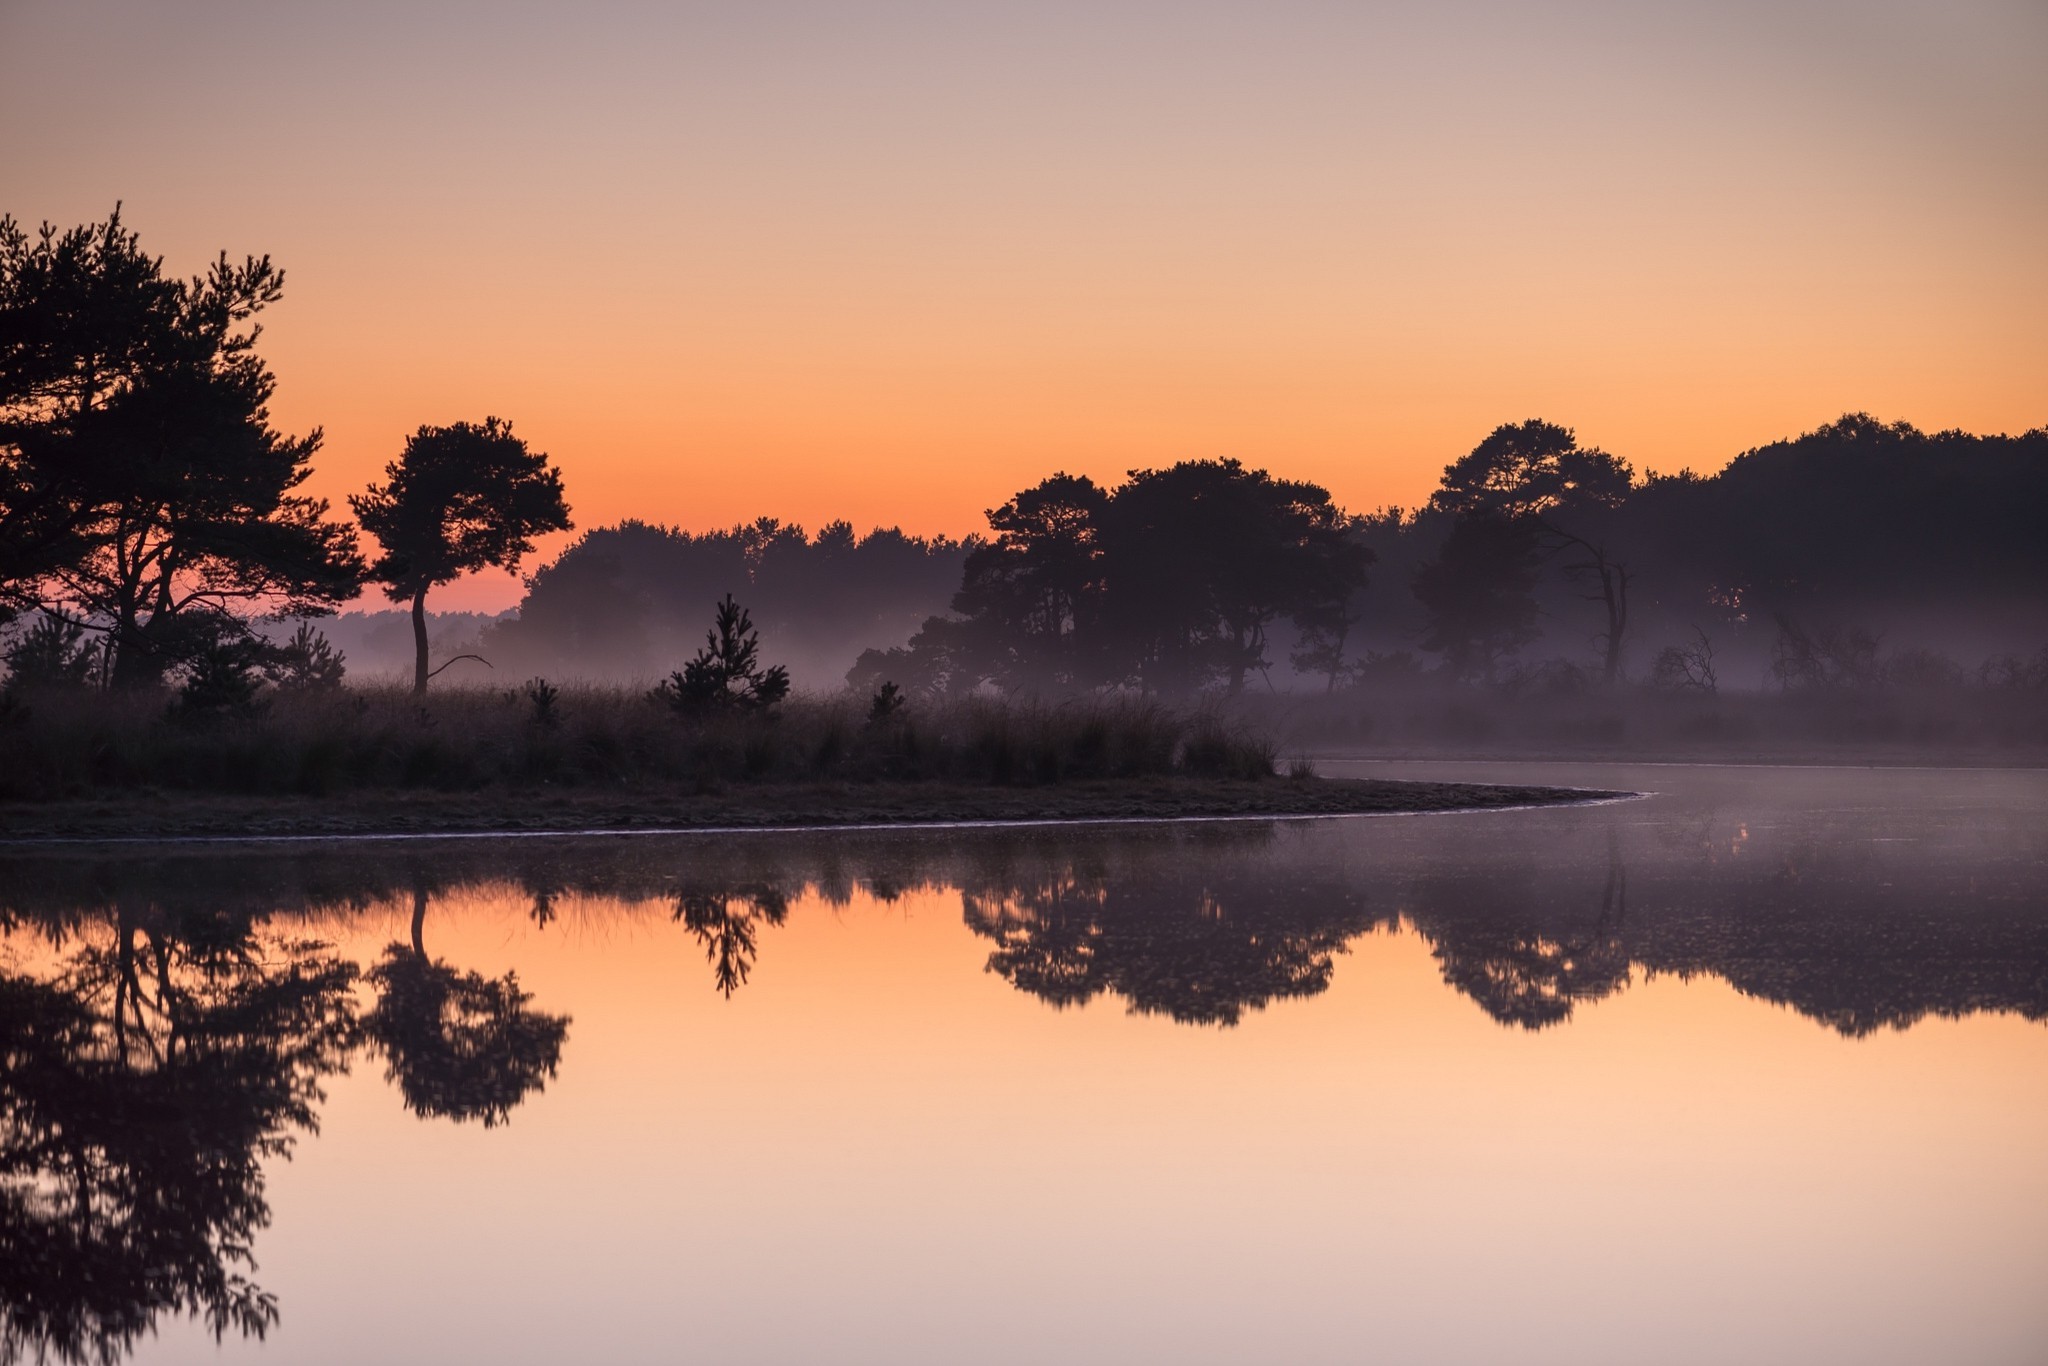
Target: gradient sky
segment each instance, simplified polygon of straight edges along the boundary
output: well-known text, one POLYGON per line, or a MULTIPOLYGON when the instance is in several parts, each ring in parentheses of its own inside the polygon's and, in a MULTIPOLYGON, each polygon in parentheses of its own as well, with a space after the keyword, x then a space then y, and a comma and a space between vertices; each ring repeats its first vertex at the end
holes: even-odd
MULTIPOLYGON (((1928 427, 2013 432, 2048 422, 2048 12, 2040 0, 1777 0, 1773 3, 1163 3, 335 4, 0 0, 0 212, 70 225, 122 202, 147 246, 188 272, 219 250, 270 252, 290 277, 265 339, 285 429, 326 428, 316 490, 337 499, 369 480, 417 424, 502 414, 562 465, 581 527, 635 515, 701 529, 763 514, 959 534, 980 528, 982 510, 1057 467, 1114 479, 1129 467, 1226 454, 1322 482, 1353 509, 1420 500, 1446 463, 1500 422, 1542 415, 1652 470, 1717 467, 1740 450, 1861 408, 1928 427)), ((511 585, 487 580, 440 601, 502 606, 511 585)))

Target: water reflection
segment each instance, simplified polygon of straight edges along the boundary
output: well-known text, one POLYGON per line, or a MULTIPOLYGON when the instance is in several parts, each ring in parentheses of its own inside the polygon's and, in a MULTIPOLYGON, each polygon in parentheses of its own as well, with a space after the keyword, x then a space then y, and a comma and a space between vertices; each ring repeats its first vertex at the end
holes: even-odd
POLYGON ((1878 842, 1791 831, 1766 849, 1709 816, 1633 828, 1617 817, 1587 829, 1459 846, 1453 833, 1507 829, 1412 823, 1418 835, 1359 846, 1343 826, 1229 825, 1106 831, 988 831, 973 835, 446 845, 134 858, 1 860, 0 915, 62 935, 114 906, 181 906, 202 888, 219 921, 308 925, 323 933, 379 905, 412 905, 412 933, 365 973, 378 998, 365 1032, 421 1113, 497 1120, 556 1069, 568 1020, 534 1010, 513 975, 492 982, 430 957, 423 936, 434 897, 487 894, 523 903, 538 932, 551 933, 566 905, 600 900, 665 917, 702 948, 708 987, 728 997, 745 989, 795 903, 809 896, 843 908, 857 896, 888 904, 912 892, 957 895, 966 928, 989 942, 988 970, 1057 1008, 1105 999, 1195 1025, 1234 1026, 1250 1011, 1324 990, 1347 943, 1369 931, 1411 930, 1427 940, 1447 983, 1503 1024, 1541 1030, 1653 973, 1711 974, 1852 1036, 1934 1015, 2011 1010, 2039 1020, 2048 1009, 2048 916, 2041 913, 2038 851, 2001 870, 1955 857, 1887 860, 1878 842), (458 1061, 492 1078, 467 1101, 429 1081, 458 1061))
POLYGON ((422 1116, 481 1121, 486 1128, 502 1123, 522 1100, 555 1075, 570 1019, 532 1009, 513 972, 492 980, 428 956, 423 939, 429 893, 421 886, 415 888, 410 944, 393 942, 365 977, 378 993, 377 1005, 362 1018, 362 1034, 369 1046, 387 1061, 387 1077, 398 1085, 408 1109, 422 1116))
POLYGON ((4 915, 10 964, 0 975, 0 1361, 115 1362, 168 1315, 200 1318, 216 1336, 262 1336, 280 1317, 276 1300, 255 1282, 254 1235, 270 1221, 262 1163, 289 1157, 298 1134, 316 1132, 324 1080, 344 1072, 361 1047, 383 1056, 408 1108, 422 1115, 498 1123, 556 1067, 569 1020, 535 1011, 511 974, 494 981, 427 957, 422 937, 429 895, 417 889, 411 945, 395 944, 368 973, 265 907, 269 898, 228 895, 219 906, 194 905, 191 882, 124 879, 119 893, 100 905, 13 899, 4 915), (360 1012, 357 983, 375 988, 375 1008, 360 1012))
POLYGON ((1121 999, 1134 1012, 1165 1015, 1183 1023, 1228 1026, 1275 1000, 1316 995, 1329 985, 1336 957, 1349 940, 1381 923, 1364 890, 1335 878, 1275 887, 1265 861, 1241 857, 1270 844, 1271 831, 1249 831, 1208 847, 1209 858, 1173 859, 1143 869, 1092 860, 1023 861, 994 873, 966 874, 961 893, 967 926, 995 943, 986 966, 1016 987, 1059 1007, 1080 1005, 1102 995, 1121 999), (1239 857, 1214 857, 1225 849, 1239 857))
POLYGON ((748 980, 759 949, 759 929, 785 923, 792 889, 758 879, 738 886, 714 882, 677 893, 673 917, 699 942, 712 969, 715 988, 728 998, 748 980))
POLYGON ((563 1066, 571 1020, 540 1007, 511 972, 493 978, 430 954, 434 909, 457 896, 495 900, 552 936, 601 903, 693 940, 707 964, 702 987, 732 998, 773 965, 776 934, 802 900, 894 902, 913 892, 953 897, 994 978, 1059 1010, 1101 1001, 1201 1028, 1236 1028, 1254 1011, 1326 991, 1349 944, 1372 931, 1419 934, 1449 986, 1508 1029, 1544 1031, 1651 975, 1712 975, 1851 1037, 1937 1015, 2001 1011, 2048 1019, 2048 916, 2042 913, 2039 834, 2016 847, 1933 841, 1900 850, 1868 829, 1742 820, 1708 809, 1653 821, 1616 807, 1595 818, 1053 831, 350 848, 5 857, 0 873, 0 1359, 115 1360, 165 1315, 197 1315, 218 1334, 263 1334, 280 1310, 253 1280, 255 1234, 268 1220, 262 1167, 315 1127, 323 1083, 362 1058, 379 1062, 404 1106, 424 1119, 502 1125, 563 1066), (326 946, 407 913, 411 930, 361 965, 326 946))
POLYGON ((163 1313, 201 1316, 215 1334, 261 1334, 278 1319, 277 1305, 251 1279, 253 1237, 269 1221, 261 1162, 289 1154, 295 1133, 314 1129, 322 1079, 343 1069, 352 1042, 354 966, 288 934, 264 933, 249 916, 175 912, 137 914, 122 906, 102 937, 66 946, 45 972, 0 974, 0 1360, 110 1361, 126 1353, 163 1313))

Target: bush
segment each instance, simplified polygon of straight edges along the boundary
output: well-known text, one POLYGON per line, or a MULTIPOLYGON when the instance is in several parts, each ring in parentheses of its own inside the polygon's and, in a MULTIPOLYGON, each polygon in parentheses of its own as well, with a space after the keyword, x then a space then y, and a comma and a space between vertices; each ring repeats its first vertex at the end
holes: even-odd
POLYGON ((345 673, 345 655, 333 647, 325 635, 307 623, 301 622, 291 639, 281 646, 275 647, 264 666, 264 671, 272 684, 283 692, 330 692, 341 687, 345 673))
POLYGON ((265 656, 260 642, 243 639, 214 641, 201 648, 184 666, 184 676, 173 710, 179 718, 189 720, 255 716, 263 708, 256 698, 263 682, 260 671, 265 656))
POLYGON ((713 626, 707 633, 707 645, 685 666, 656 687, 653 696, 686 716, 733 709, 764 711, 784 701, 791 689, 787 667, 777 665, 764 668, 758 663, 758 635, 747 612, 728 594, 717 606, 713 626))
POLYGON ((85 628, 52 613, 40 613, 35 623, 11 642, 5 652, 10 690, 82 689, 94 681, 95 652, 84 642, 85 628))

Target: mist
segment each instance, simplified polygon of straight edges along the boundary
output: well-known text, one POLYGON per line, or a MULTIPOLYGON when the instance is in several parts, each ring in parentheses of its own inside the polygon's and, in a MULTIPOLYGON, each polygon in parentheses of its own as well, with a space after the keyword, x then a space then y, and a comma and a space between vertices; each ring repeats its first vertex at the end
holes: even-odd
MULTIPOLYGON (((1207 461, 1132 478, 1223 478, 1220 489, 1271 487, 1323 519, 1291 530, 1242 532, 1263 513, 1248 503, 1226 530, 1173 523, 1222 493, 1196 490, 1138 531, 1116 521, 1119 491, 1058 475, 991 512, 991 536, 959 541, 832 523, 815 532, 771 518, 703 534, 634 520, 589 531, 529 577, 520 605, 504 614, 429 613, 432 652, 456 683, 510 685, 535 677, 640 690, 679 668, 702 646, 714 605, 729 593, 751 612, 765 660, 785 666, 800 693, 870 692, 889 681, 925 700, 984 693, 1040 699, 1135 691, 1255 714, 1300 747, 1428 752, 1620 750, 1783 755, 1809 746, 1960 750, 2048 745, 2048 431, 2013 437, 1935 433, 1852 414, 1815 432, 1739 454, 1718 474, 1636 478, 1619 458, 1577 447, 1568 430, 1534 422, 1504 428, 1447 472, 1444 488, 1424 507, 1344 514, 1318 489, 1207 461), (1180 634, 1147 657, 1127 642, 1166 617, 1180 634)), ((413 648, 404 614, 347 612, 319 623, 362 682, 401 676, 413 648)))

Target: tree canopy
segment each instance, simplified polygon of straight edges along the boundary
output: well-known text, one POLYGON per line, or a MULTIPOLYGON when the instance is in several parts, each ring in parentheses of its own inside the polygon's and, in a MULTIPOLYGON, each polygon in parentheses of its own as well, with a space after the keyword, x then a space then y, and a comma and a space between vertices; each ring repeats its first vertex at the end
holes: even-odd
POLYGON ((486 566, 512 570, 532 551, 535 536, 571 527, 560 474, 543 453, 530 450, 508 422, 490 416, 481 424, 458 422, 446 427, 423 426, 409 438, 399 458, 386 466, 387 481, 349 499, 361 523, 381 543, 382 553, 368 571, 393 601, 412 603, 416 651, 415 691, 424 691, 429 677, 425 605, 428 590, 486 566))
POLYGON ((1165 469, 1136 471, 1114 490, 1102 490, 1085 478, 1057 474, 988 513, 994 537, 969 557, 951 618, 932 618, 905 650, 866 654, 849 677, 900 673, 891 681, 959 690, 989 682, 1008 689, 1137 686, 1153 692, 1183 693, 1220 683, 1230 693, 1241 691, 1249 674, 1269 667, 1270 628, 1283 618, 1300 626, 1330 620, 1362 585, 1373 553, 1350 534, 1349 521, 1323 488, 1310 483, 1282 480, 1233 460, 1183 462, 1165 469))
POLYGON ((352 527, 329 519, 327 502, 301 493, 321 433, 292 439, 271 428, 267 406, 276 382, 255 349, 261 330, 253 318, 282 297, 284 274, 264 256, 233 263, 223 254, 206 273, 184 280, 169 277, 122 222, 118 208, 107 220, 60 233, 47 224, 32 237, 10 219, 0 220, 0 597, 15 608, 35 605, 104 635, 111 683, 149 683, 241 626, 248 613, 315 616, 356 594, 364 571, 352 527))

